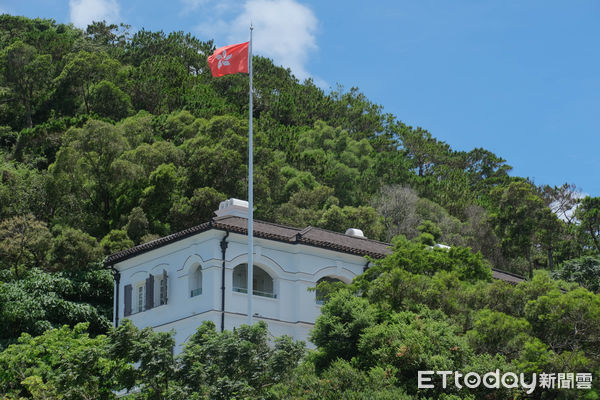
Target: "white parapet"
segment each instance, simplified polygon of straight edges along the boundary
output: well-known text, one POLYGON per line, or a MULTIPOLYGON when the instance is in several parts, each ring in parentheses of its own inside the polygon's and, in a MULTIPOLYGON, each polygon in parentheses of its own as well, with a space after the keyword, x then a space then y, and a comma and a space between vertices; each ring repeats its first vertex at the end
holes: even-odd
POLYGON ((225 216, 235 216, 244 218, 248 218, 249 206, 248 201, 232 198, 231 198, 220 203, 219 208, 215 213, 218 217, 225 216))

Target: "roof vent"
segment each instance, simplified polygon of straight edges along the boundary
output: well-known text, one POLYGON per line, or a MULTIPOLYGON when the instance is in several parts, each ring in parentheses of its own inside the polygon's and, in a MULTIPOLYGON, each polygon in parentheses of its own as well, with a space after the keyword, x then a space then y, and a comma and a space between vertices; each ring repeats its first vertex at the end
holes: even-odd
POLYGON ((232 198, 224 201, 219 204, 219 209, 215 213, 218 217, 227 216, 235 216, 244 218, 248 218, 248 210, 249 208, 248 201, 232 198))
POLYGON ((345 234, 351 236, 356 237, 365 238, 363 231, 359 229, 355 228, 350 228, 346 230, 345 234))

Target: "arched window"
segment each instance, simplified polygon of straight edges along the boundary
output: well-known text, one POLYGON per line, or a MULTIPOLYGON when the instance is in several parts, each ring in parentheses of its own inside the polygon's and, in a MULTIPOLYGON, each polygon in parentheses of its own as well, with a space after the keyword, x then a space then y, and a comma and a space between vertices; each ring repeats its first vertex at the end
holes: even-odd
MULTIPOLYGON (((273 278, 259 266, 254 265, 253 270, 253 294, 259 296, 276 298, 276 294, 274 292, 273 278)), ((247 264, 240 264, 234 268, 233 275, 233 286, 232 290, 241 293, 247 293, 247 264)))
POLYGON ((199 265, 194 268, 192 273, 190 277, 190 283, 191 297, 197 296, 201 294, 202 294, 202 273, 201 266, 199 265))
POLYGON ((316 286, 317 287, 315 296, 317 305, 318 304, 323 304, 325 297, 326 293, 324 293, 322 289, 319 289, 319 284, 323 282, 333 283, 338 282, 343 282, 339 279, 335 278, 326 276, 318 280, 316 286))

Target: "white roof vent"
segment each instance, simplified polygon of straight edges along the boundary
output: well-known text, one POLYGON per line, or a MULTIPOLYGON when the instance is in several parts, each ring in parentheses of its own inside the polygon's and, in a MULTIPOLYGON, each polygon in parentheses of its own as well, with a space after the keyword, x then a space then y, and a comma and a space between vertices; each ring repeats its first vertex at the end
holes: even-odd
POLYGON ((219 208, 215 213, 218 217, 227 216, 235 216, 244 218, 248 218, 249 208, 248 201, 232 198, 231 198, 220 203, 219 208))
POLYGON ((355 228, 350 228, 346 230, 345 234, 351 236, 356 237, 365 238, 363 231, 359 229, 355 228))

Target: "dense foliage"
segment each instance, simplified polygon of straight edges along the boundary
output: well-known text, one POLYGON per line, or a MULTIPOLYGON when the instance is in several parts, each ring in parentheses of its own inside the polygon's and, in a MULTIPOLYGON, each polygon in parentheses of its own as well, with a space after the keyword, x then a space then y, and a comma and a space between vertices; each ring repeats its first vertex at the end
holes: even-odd
MULTIPOLYGON (((508 175, 511 169, 501 157, 481 148, 457 152, 424 129, 408 126, 365 98, 357 88, 324 91, 309 80, 300 83, 289 71, 260 56, 254 59, 255 182, 256 218, 301 227, 312 225, 340 232, 351 226, 361 228, 369 238, 394 242, 394 255, 378 262, 348 288, 332 285, 312 339, 318 349, 300 363, 302 347, 285 339, 268 348, 263 326, 247 327, 232 333, 218 333, 205 324, 179 359, 171 355, 172 337, 126 326, 110 332, 113 277, 101 264, 103 256, 209 220, 221 200, 247 196, 248 78, 242 74, 213 79, 205 61, 215 45, 181 32, 130 31, 128 26, 95 22, 84 31, 51 20, 31 19, 0 14, 0 350, 0 380, 0 393, 17 398, 111 398, 114 390, 138 386, 142 398, 210 398, 235 396, 253 398, 340 398, 416 398, 414 372, 420 368, 544 371, 598 371, 599 325, 598 284, 600 273, 600 198, 581 198, 574 185, 540 186, 528 179, 508 175), (516 286, 490 281, 490 266, 525 275, 534 279, 516 286), (452 246, 449 251, 429 249, 435 242, 452 246), (233 369, 232 358, 245 361, 233 369), (551 277, 572 283, 556 283, 551 277)), ((422 396, 443 399, 474 398, 509 398, 520 393, 431 393, 422 396)), ((576 398, 568 392, 539 394, 537 398, 576 398)))
POLYGON ((154 332, 149 328, 139 330, 128 320, 107 334, 91 338, 86 332, 87 324, 48 330, 36 337, 26 334, 0 354, 0 390, 9 398, 115 398, 117 392, 131 399, 224 399, 237 398, 260 399, 395 399, 414 400, 437 399, 598 399, 600 384, 595 380, 591 389, 538 389, 529 395, 519 388, 488 389, 484 387, 470 389, 453 386, 443 389, 440 383, 433 389, 417 389, 417 378, 419 370, 486 372, 561 373, 567 371, 600 374, 600 297, 573 283, 552 280, 546 271, 538 271, 532 280, 513 285, 502 281, 492 281, 485 260, 463 248, 452 251, 431 248, 399 237, 394 243, 394 255, 379 261, 350 285, 330 284, 322 287, 326 300, 311 336, 317 349, 306 356, 304 344, 285 337, 269 339, 265 322, 217 334, 212 322, 203 323, 177 356, 173 355, 174 341, 172 333, 154 332))

